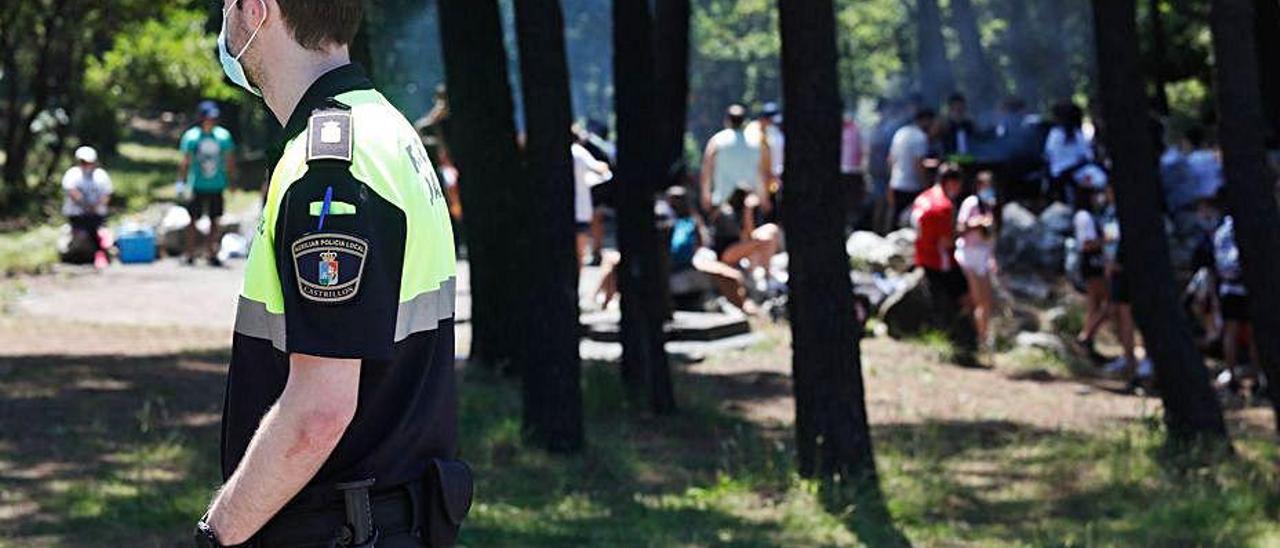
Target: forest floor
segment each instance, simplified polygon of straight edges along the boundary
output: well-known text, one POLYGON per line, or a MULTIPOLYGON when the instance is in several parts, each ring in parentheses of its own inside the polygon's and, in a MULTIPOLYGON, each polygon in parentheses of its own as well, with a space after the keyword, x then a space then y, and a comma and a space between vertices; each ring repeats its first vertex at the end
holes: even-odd
MULTIPOLYGON (((1267 410, 1256 408, 1229 412, 1236 454, 1188 462, 1163 452, 1158 399, 1121 394, 1106 382, 1079 378, 1027 354, 1001 356, 993 369, 962 369, 944 362, 936 343, 872 337, 861 343, 868 404, 881 482, 892 523, 869 523, 866 510, 821 496, 818 485, 797 478, 791 427, 790 341, 786 327, 760 324, 755 344, 675 365, 679 413, 668 417, 652 417, 627 404, 614 362, 588 362, 583 379, 589 446, 577 457, 552 456, 521 445, 519 384, 459 361, 462 456, 474 466, 478 479, 476 502, 461 539, 467 546, 703 546, 707 545, 784 546, 880 544, 901 535, 917 545, 1275 545, 1280 542, 1279 454, 1267 410)), ((217 485, 218 423, 229 350, 230 320, 239 274, 236 269, 190 269, 165 261, 149 267, 115 267, 103 275, 69 268, 50 275, 0 281, 0 507, 0 546, 180 546, 217 485)))

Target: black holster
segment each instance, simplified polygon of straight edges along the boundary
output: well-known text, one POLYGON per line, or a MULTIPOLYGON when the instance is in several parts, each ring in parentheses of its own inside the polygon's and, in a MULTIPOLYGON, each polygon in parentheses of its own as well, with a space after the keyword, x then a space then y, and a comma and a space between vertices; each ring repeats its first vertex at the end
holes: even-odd
POLYGON ((433 459, 428 470, 428 476, 423 482, 427 497, 426 510, 426 521, 427 545, 433 547, 452 546, 456 544, 462 522, 469 512, 473 498, 474 484, 471 469, 465 462, 459 460, 433 459))
POLYGON ((409 483, 394 485, 374 485, 373 480, 346 483, 319 489, 305 490, 255 537, 253 546, 267 548, 282 546, 319 546, 349 548, 377 548, 379 541, 408 534, 421 540, 428 547, 443 547, 456 545, 461 523, 470 510, 474 487, 471 469, 462 461, 447 459, 431 459, 423 478, 409 483))

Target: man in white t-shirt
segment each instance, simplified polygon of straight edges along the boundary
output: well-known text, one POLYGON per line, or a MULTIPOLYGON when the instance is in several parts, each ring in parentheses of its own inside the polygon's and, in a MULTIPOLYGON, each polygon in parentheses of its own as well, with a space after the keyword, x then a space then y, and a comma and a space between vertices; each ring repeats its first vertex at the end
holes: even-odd
POLYGON ((893 137, 888 159, 891 170, 889 186, 891 191, 887 196, 888 204, 892 222, 896 225, 904 210, 910 208, 916 197, 929 186, 928 168, 929 138, 926 130, 932 126, 937 115, 932 109, 924 108, 916 112, 912 123, 905 125, 896 132, 893 137))
POLYGON ((701 205, 705 211, 713 211, 725 202, 739 188, 746 188, 760 199, 762 212, 767 215, 773 207, 767 198, 765 184, 772 176, 772 164, 768 146, 762 146, 762 139, 752 139, 745 133, 746 109, 740 105, 732 105, 726 110, 725 128, 709 140, 704 153, 701 180, 701 205))
POLYGON ((1206 200, 1214 198, 1223 184, 1223 168, 1220 156, 1217 152, 1207 145, 1205 131, 1201 128, 1193 128, 1185 134, 1192 150, 1184 157, 1194 190, 1194 198, 1198 200, 1206 200))
POLYGON ((112 192, 112 183, 106 171, 99 167, 97 151, 91 147, 83 146, 75 151, 76 166, 69 169, 62 178, 62 187, 65 192, 62 213, 68 218, 73 230, 86 232, 96 247, 96 252, 100 254, 104 252, 97 234, 108 212, 108 205, 112 192))

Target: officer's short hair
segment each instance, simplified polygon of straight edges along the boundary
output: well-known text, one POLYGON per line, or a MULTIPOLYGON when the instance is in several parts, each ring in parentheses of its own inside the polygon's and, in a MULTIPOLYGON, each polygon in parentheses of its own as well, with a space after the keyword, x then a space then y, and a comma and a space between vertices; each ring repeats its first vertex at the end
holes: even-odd
POLYGON ((352 43, 360 27, 363 9, 363 0, 277 0, 285 22, 300 46, 312 50, 321 50, 327 46, 344 46, 352 43))

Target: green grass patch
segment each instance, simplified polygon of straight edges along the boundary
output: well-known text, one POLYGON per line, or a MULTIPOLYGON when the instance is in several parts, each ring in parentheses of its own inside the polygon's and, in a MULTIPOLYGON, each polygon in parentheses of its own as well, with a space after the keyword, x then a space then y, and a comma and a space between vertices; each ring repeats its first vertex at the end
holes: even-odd
POLYGON ((30 274, 44 272, 58 261, 56 246, 60 230, 52 226, 43 226, 22 232, 14 233, 0 233, 0 277, 21 274, 30 274))
POLYGON ((996 356, 996 364, 1000 369, 1008 372, 1015 377, 1024 377, 1029 378, 1045 376, 1064 379, 1091 376, 1096 372, 1082 360, 1072 355, 1066 355, 1040 348, 1032 347, 1016 347, 996 356))
POLYGON ((177 178, 177 170, 182 157, 175 145, 170 147, 132 143, 124 143, 119 146, 119 155, 104 166, 111 175, 114 188, 113 207, 122 212, 130 212, 142 209, 160 199, 173 199, 175 193, 174 182, 177 178))
POLYGON ((1095 435, 1039 430, 1009 422, 959 423, 936 422, 884 430, 878 435, 880 461, 893 515, 912 540, 923 545, 962 543, 985 545, 1021 544, 1043 546, 1246 546, 1280 538, 1280 527, 1272 520, 1277 510, 1275 447, 1271 441, 1249 440, 1237 442, 1237 456, 1207 455, 1199 459, 1170 459, 1164 454, 1163 431, 1149 424, 1133 424, 1095 435))
MULTIPOLYGON (((615 364, 589 363, 584 368, 583 385, 589 444, 580 455, 552 455, 523 444, 518 383, 473 366, 460 374, 460 452, 477 473, 476 500, 461 537, 464 546, 823 546, 882 545, 867 527, 867 510, 858 502, 833 504, 817 483, 798 479, 790 427, 753 423, 725 410, 775 395, 756 382, 748 392, 734 391, 742 380, 718 375, 677 374, 680 413, 658 418, 628 404, 615 364)), ((1280 476, 1275 465, 1280 459, 1274 440, 1237 435, 1235 455, 1168 456, 1158 419, 1123 422, 1095 433, 1040 428, 1014 420, 925 420, 872 426, 882 488, 895 527, 916 545, 1143 546, 1266 546, 1280 540, 1280 476)), ((180 544, 217 484, 217 424, 186 426, 176 418, 218 409, 220 395, 191 392, 220 382, 221 374, 177 371, 173 359, 223 363, 225 353, 134 360, 105 360, 88 369, 75 359, 19 366, 0 380, 52 391, 47 403, 62 418, 54 421, 37 406, 30 414, 37 423, 16 444, 0 432, 0 460, 28 465, 54 457, 86 466, 18 485, 17 498, 39 501, 41 519, 19 523, 15 543, 36 536, 68 544, 97 544, 112 539, 147 539, 146 545, 180 544), (114 378, 122 391, 69 389, 88 378, 114 378)), ((735 363, 777 358, 777 352, 752 349, 708 358, 735 363)))
POLYGON ((939 362, 952 362, 956 354, 956 350, 955 346, 948 335, 942 331, 934 329, 929 329, 909 339, 909 341, 928 350, 939 362))

